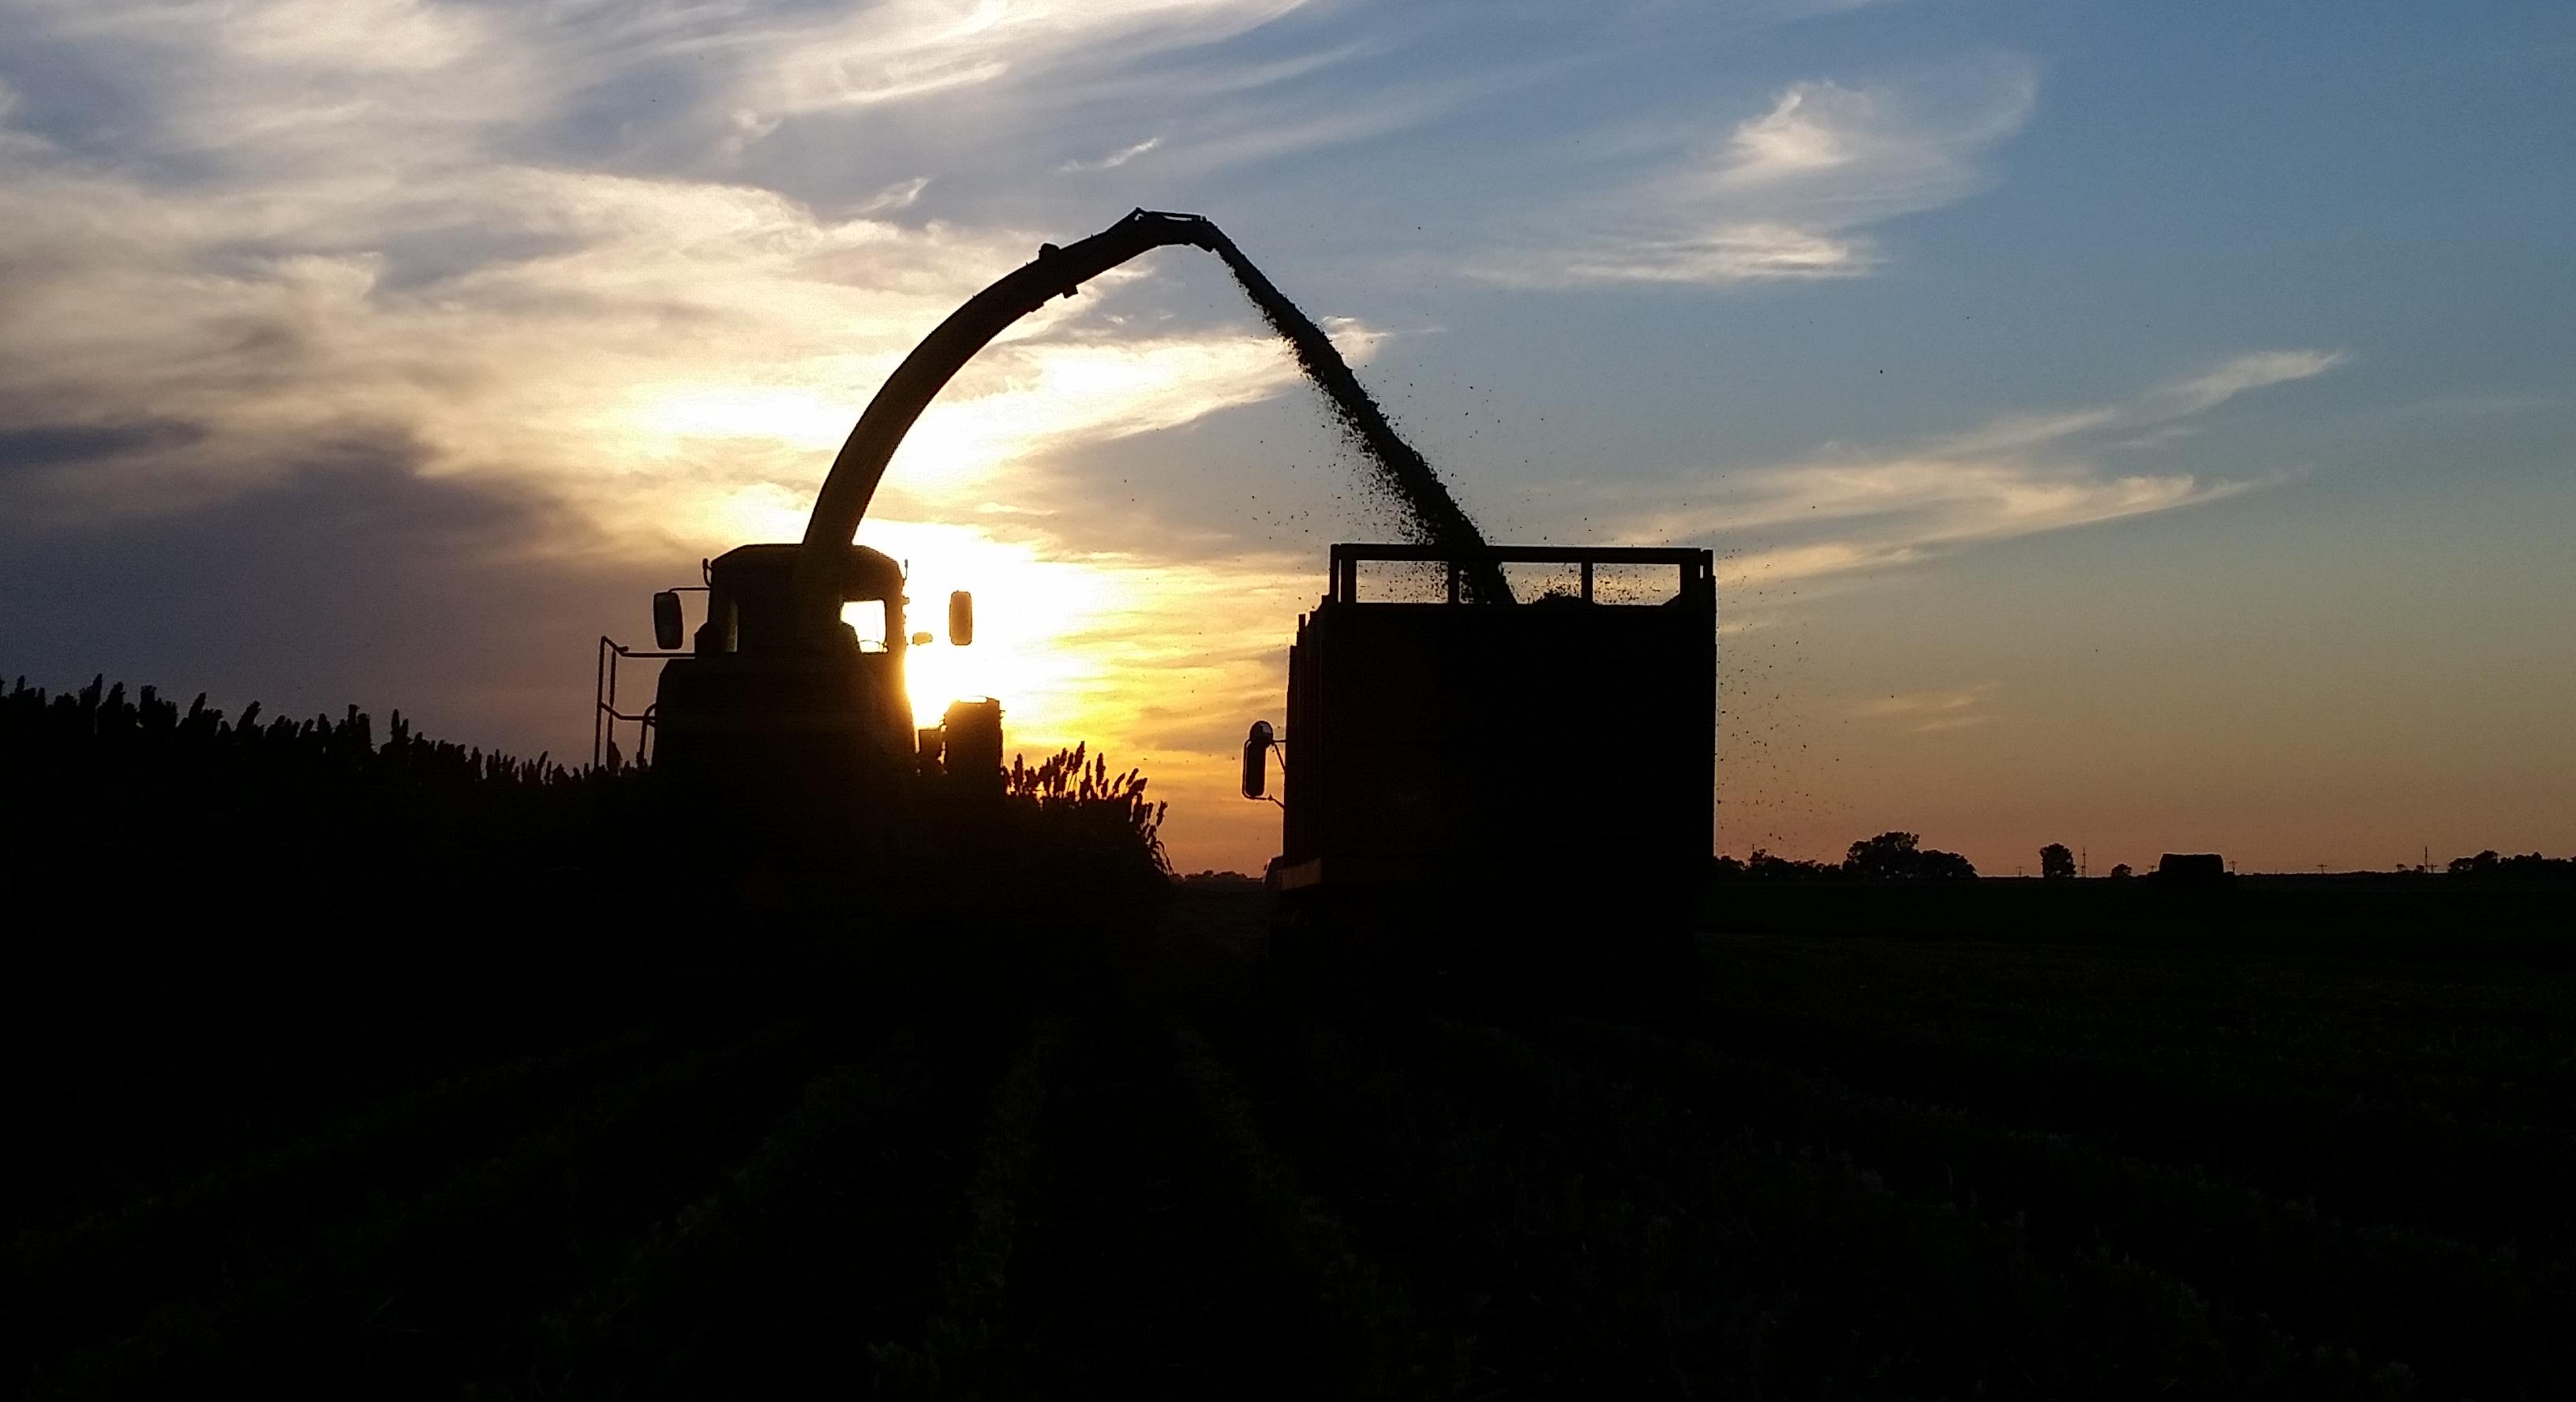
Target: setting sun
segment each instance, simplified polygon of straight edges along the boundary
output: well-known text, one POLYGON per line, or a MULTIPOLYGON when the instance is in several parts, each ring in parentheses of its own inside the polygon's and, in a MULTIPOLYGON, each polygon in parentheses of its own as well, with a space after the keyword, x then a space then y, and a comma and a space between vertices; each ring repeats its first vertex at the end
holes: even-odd
POLYGON ((910 649, 906 675, 918 725, 937 725, 949 701, 975 697, 999 698, 1015 728, 1032 727, 1052 733, 1077 727, 1088 709, 1101 668, 1062 641, 1094 631, 1116 606, 1120 583, 1110 571, 1078 562, 1041 559, 1033 546, 998 543, 970 528, 873 521, 862 532, 862 541, 906 564, 907 626, 915 633, 930 632, 933 642, 910 649), (960 589, 974 597, 975 637, 971 646, 957 647, 948 636, 947 599, 960 589))

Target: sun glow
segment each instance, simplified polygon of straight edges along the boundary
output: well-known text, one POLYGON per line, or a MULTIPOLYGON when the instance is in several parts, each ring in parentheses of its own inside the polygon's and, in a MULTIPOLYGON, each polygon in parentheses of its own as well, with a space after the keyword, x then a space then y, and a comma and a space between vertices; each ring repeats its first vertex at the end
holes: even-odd
POLYGON ((869 523, 860 541, 906 563, 907 629, 933 634, 934 642, 910 649, 905 669, 917 725, 936 726, 950 701, 978 697, 1001 698, 1009 726, 1049 734, 1074 733, 1095 712, 1104 680, 1102 666, 1063 640, 1099 630, 1120 605, 1118 582, 1110 573, 1078 561, 1044 559, 1034 544, 998 542, 971 527, 887 521, 869 523), (976 637, 970 646, 959 647, 948 638, 947 600, 958 589, 974 595, 976 637))
POLYGON ((626 417, 625 428, 645 440, 722 437, 775 439, 799 448, 828 451, 846 431, 847 406, 814 388, 720 384, 649 386, 634 392, 635 407, 626 417))
POLYGON ((1175 860, 1243 864, 1246 850, 1266 855, 1278 838, 1276 809, 1244 803, 1235 793, 1236 751, 1245 726, 1255 717, 1278 721, 1285 646, 1298 610, 1313 601, 1313 562, 1288 557, 1232 560, 1221 566, 1066 553, 1039 541, 1001 539, 978 527, 871 519, 858 539, 906 564, 906 630, 935 636, 907 653, 907 681, 917 726, 936 726, 951 700, 990 696, 1004 705, 1005 753, 1038 757, 1082 741, 1120 767, 1143 767, 1157 798, 1173 800, 1175 860), (948 594, 960 588, 974 594, 976 640, 962 649, 947 641, 948 594))

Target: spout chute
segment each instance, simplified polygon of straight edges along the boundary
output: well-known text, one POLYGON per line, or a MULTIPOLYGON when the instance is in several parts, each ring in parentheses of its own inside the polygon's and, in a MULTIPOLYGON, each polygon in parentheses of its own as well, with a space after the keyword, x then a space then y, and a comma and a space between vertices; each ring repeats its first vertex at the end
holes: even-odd
POLYGON ((1103 231, 1063 247, 1044 245, 1038 257, 986 288, 956 310, 907 356, 876 394, 837 455, 816 500, 796 563, 792 587, 798 627, 810 636, 824 636, 839 614, 842 562, 894 452, 927 405, 967 362, 1006 329, 1056 296, 1072 297, 1080 284, 1154 249, 1181 244, 1213 250, 1223 238, 1210 221, 1196 215, 1138 209, 1103 231))
POLYGON ((1430 543, 1448 550, 1462 571, 1466 597, 1479 602, 1510 603, 1512 589, 1481 535, 1420 454, 1402 440, 1323 333, 1261 274, 1212 222, 1198 215, 1137 209, 1104 231, 1061 248, 1046 244, 1035 259, 988 287, 955 311, 912 351, 882 386, 841 448, 819 493, 796 560, 791 591, 794 626, 802 636, 822 641, 837 618, 844 558, 894 452, 930 401, 968 361, 1008 327, 1055 296, 1073 296, 1080 284, 1156 248, 1191 245, 1218 255, 1333 404, 1355 443, 1365 448, 1396 487, 1430 543))

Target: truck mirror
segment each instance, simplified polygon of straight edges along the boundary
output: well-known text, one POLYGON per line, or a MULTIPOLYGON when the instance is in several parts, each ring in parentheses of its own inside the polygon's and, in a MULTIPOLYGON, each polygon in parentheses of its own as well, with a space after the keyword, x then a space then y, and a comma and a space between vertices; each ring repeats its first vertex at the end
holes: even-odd
POLYGON ((1246 799, 1258 800, 1266 798, 1266 774, 1268 753, 1274 741, 1274 730, 1267 721, 1254 721, 1245 741, 1242 755, 1241 792, 1246 799))
POLYGON ((974 633, 974 612, 971 591, 958 590, 950 595, 948 610, 948 641, 953 646, 966 646, 972 644, 974 633))
POLYGON ((684 643, 683 615, 679 595, 675 589, 657 592, 653 597, 653 618, 656 643, 662 651, 677 651, 684 643))

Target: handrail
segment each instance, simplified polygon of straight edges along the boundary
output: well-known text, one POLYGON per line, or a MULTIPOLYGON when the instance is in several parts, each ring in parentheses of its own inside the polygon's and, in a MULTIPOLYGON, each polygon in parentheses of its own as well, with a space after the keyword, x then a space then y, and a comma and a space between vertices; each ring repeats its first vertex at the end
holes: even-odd
POLYGON ((592 768, 600 768, 613 741, 617 721, 634 721, 640 724, 635 763, 644 764, 656 724, 657 705, 650 705, 640 713, 627 713, 616 710, 617 664, 620 659, 663 660, 693 656, 687 651, 632 651, 606 635, 600 636, 595 678, 594 743, 591 760, 592 768))

